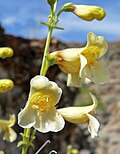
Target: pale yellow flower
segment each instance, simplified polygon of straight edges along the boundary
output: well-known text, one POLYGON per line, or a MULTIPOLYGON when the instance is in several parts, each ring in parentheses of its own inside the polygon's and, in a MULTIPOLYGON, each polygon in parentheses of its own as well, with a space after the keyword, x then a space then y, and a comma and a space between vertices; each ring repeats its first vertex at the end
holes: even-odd
POLYGON ((0 151, 0 154, 6 154, 2 151, 0 151))
MULTIPOLYGON (((12 80, 6 79, 0 79, 0 93, 3 93, 13 88, 14 86, 14 84, 12 80)), ((5 59, 5 58, 13 56, 13 50, 11 48, 7 47, 1 47, 0 50, 0 58, 5 59)))
POLYGON ((11 48, 7 47, 1 47, 0 50, 0 58, 4 59, 8 57, 12 57, 13 55, 13 50, 11 48))
POLYGON ((15 120, 15 115, 10 115, 10 120, 1 120, 0 118, 0 133, 1 131, 4 132, 4 136, 3 139, 8 141, 11 142, 15 141, 17 137, 17 136, 16 132, 10 127, 14 126, 16 119, 15 120))
POLYGON ((3 93, 13 88, 14 86, 14 84, 12 80, 8 79, 0 79, 0 93, 3 93))
POLYGON ((62 108, 57 110, 63 117, 65 120, 72 123, 81 124, 88 122, 89 123, 88 126, 88 130, 90 133, 92 138, 93 138, 98 135, 98 130, 100 125, 98 121, 93 115, 95 111, 97 105, 97 101, 94 95, 90 94, 92 98, 93 102, 93 104, 88 106, 82 107, 70 107, 62 108))
POLYGON ((72 12, 79 17, 84 20, 90 21, 94 19, 101 20, 106 16, 106 13, 104 9, 98 6, 83 5, 73 5, 73 9, 72 12))
POLYGON ((103 83, 107 81, 109 77, 109 74, 107 70, 101 63, 97 62, 97 59, 101 58, 106 52, 108 47, 107 43, 104 37, 100 36, 97 37, 94 33, 90 32, 89 34, 88 32, 88 42, 86 46, 82 48, 72 48, 66 49, 59 51, 54 52, 50 54, 50 59, 60 67, 60 69, 66 73, 68 73, 67 85, 70 86, 79 87, 81 84, 81 82, 86 82, 84 83, 91 81, 97 83, 103 83))
POLYGON ((76 149, 72 148, 72 145, 68 145, 67 148, 67 154, 78 154, 80 152, 76 149))
POLYGON ((82 48, 82 50, 81 54, 87 59, 87 63, 83 70, 82 71, 81 77, 82 76, 88 78, 89 80, 95 83, 103 84, 104 83, 107 81, 108 81, 109 77, 109 73, 108 71, 102 63, 97 61, 100 58, 105 54, 108 48, 107 42, 106 41, 104 37, 102 36, 97 36, 93 33, 92 32, 88 33, 88 35, 87 43, 86 47, 82 48))
POLYGON ((72 149, 71 154, 79 154, 79 151, 76 149, 72 149))
POLYGON ((30 90, 29 97, 27 103, 25 107, 18 115, 18 123, 21 127, 25 128, 29 128, 33 127, 39 131, 44 133, 47 132, 51 131, 54 132, 60 131, 64 127, 64 123, 65 123, 63 118, 57 111, 55 107, 55 105, 59 102, 62 92, 61 88, 58 87, 56 83, 48 80, 49 79, 43 76, 37 75, 31 81, 30 86, 30 90))
POLYGON ((50 54, 50 58, 54 63, 58 64, 58 65, 63 72, 68 73, 68 77, 67 84, 68 86, 72 86, 75 85, 73 86, 78 87, 81 85, 80 74, 83 67, 84 69, 84 67, 87 63, 87 61, 85 57, 80 54, 80 51, 82 50, 75 48, 68 48, 70 49, 66 49, 59 51, 54 52, 50 54))
POLYGON ((69 3, 64 4, 59 13, 58 12, 59 16, 62 12, 72 12, 79 17, 84 20, 89 21, 94 20, 92 19, 102 20, 106 15, 106 13, 104 9, 98 6, 84 5, 78 5, 72 4, 71 2, 69 3))

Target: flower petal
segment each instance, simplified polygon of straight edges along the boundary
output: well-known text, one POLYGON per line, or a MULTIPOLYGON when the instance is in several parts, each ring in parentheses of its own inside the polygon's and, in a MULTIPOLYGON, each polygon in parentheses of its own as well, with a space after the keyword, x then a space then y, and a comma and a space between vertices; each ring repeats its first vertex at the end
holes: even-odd
POLYGON ((81 54, 85 56, 87 58, 88 55, 89 57, 89 54, 93 54, 94 53, 95 54, 97 59, 103 56, 106 52, 108 48, 108 45, 106 39, 102 36, 96 36, 94 33, 90 32, 89 32, 87 36, 87 44, 82 53, 81 54))
POLYGON ((78 107, 70 107, 62 108, 57 110, 63 117, 65 120, 73 123, 83 123, 87 121, 88 121, 88 117, 85 115, 88 114, 88 113, 93 111, 95 110, 97 105, 97 101, 96 97, 92 94, 90 92, 90 95, 93 101, 93 104, 88 106, 78 107))
POLYGON ((15 126, 14 125, 16 121, 15 115, 13 114, 14 115, 10 115, 10 118, 8 126, 9 124, 9 127, 15 126))
POLYGON ((101 63, 96 61, 93 66, 94 67, 90 67, 87 65, 85 66, 84 71, 85 76, 93 82, 95 83, 102 84, 108 81, 109 79, 109 73, 107 69, 101 64, 99 64, 101 63))
POLYGON ((80 61, 81 65, 79 73, 79 76, 82 77, 82 73, 83 69, 86 65, 87 64, 87 60, 84 56, 80 54, 80 61))
POLYGON ((89 121, 88 130, 90 133, 92 138, 96 137, 98 135, 98 131, 100 126, 100 124, 96 118, 89 114, 86 115, 89 117, 89 121))
POLYGON ((11 142, 15 141, 17 137, 17 135, 15 131, 11 128, 8 128, 5 132, 3 139, 8 141, 11 142))
POLYGON ((88 43, 87 44, 87 48, 91 47, 91 50, 92 48, 95 53, 96 53, 97 57, 98 58, 102 57, 106 52, 108 48, 108 45, 106 39, 102 36, 96 36, 94 33, 90 32, 89 32, 87 37, 88 43))
POLYGON ((83 123, 84 123, 88 121, 88 117, 86 115, 83 110, 85 108, 83 107, 65 107, 67 108, 62 108, 57 110, 62 116, 66 121, 73 123, 80 123, 78 124, 83 123))
POLYGON ((54 110, 51 110, 47 112, 36 115, 36 125, 35 123, 34 128, 41 132, 45 133, 50 131, 53 132, 57 132, 63 129, 63 128, 65 124, 64 120, 60 114, 55 110, 57 109, 52 109, 54 110))
POLYGON ((29 96, 29 100, 31 96, 37 92, 41 92, 40 93, 45 95, 49 95, 53 98, 52 101, 53 101, 52 103, 56 105, 58 102, 60 98, 62 93, 62 89, 58 87, 58 85, 54 82, 48 80, 48 78, 43 76, 38 75, 36 76, 32 79, 31 80, 31 87, 29 96))
POLYGON ((31 95, 38 91, 43 89, 49 86, 49 82, 48 78, 43 76, 38 75, 36 76, 35 77, 31 79, 30 86, 31 86, 30 91, 29 97, 31 97, 31 95))
POLYGON ((53 101, 52 103, 55 105, 58 103, 62 94, 62 89, 59 87, 58 86, 55 82, 50 81, 49 84, 48 90, 47 88, 44 92, 48 92, 48 94, 53 95, 54 100, 53 98, 52 102, 53 101))
POLYGON ((65 60, 70 62, 71 61, 76 61, 77 60, 79 56, 79 51, 80 53, 79 49, 80 50, 79 48, 70 48, 66 49, 58 51, 51 53, 52 54, 56 54, 56 56, 60 58, 60 57, 65 60))
POLYGON ((36 121, 35 120, 35 115, 34 111, 35 113, 34 109, 28 106, 26 106, 18 115, 18 122, 19 126, 23 127, 24 128, 30 128, 34 125, 36 121))
POLYGON ((68 74, 67 82, 67 86, 72 87, 80 87, 81 85, 81 80, 79 76, 80 75, 74 74, 68 74))

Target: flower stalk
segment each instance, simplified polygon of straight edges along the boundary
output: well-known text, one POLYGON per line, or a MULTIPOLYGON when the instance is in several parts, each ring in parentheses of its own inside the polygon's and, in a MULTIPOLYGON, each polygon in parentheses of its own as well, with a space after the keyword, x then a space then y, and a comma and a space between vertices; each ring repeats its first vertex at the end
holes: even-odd
MULTIPOLYGON (((56 2, 55 2, 53 7, 51 7, 51 13, 49 17, 48 18, 48 24, 47 22, 48 28, 48 34, 45 47, 43 58, 42 64, 41 68, 40 73, 41 76, 45 76, 50 65, 48 60, 49 52, 50 42, 52 35, 53 29, 57 27, 56 25, 58 21, 58 19, 56 19, 56 10, 57 4, 57 0, 56 1, 56 2)), ((31 129, 29 128, 26 129, 24 129, 24 134, 22 135, 23 139, 23 141, 20 141, 22 142, 23 142, 22 153, 23 154, 27 154, 28 149, 31 144, 33 146, 32 142, 34 141, 35 137, 36 129, 33 130, 31 137, 30 136, 31 129)), ((20 145, 19 144, 20 142, 18 143, 18 146, 22 146, 20 145)))
MULTIPOLYGON (((73 49, 73 48, 55 52, 50 54, 49 52, 50 42, 52 35, 53 29, 59 29, 63 30, 64 29, 56 25, 59 21, 59 17, 62 12, 72 12, 79 17, 84 20, 90 21, 94 19, 101 20, 105 17, 105 12, 102 8, 95 6, 82 6, 74 5, 70 3, 65 4, 57 14, 56 13, 57 4, 58 0, 47 0, 48 4, 50 5, 50 9, 51 13, 48 17, 48 22, 42 22, 40 23, 48 27, 48 33, 45 47, 43 57, 41 69, 40 74, 31 79, 30 84, 30 91, 28 99, 25 107, 18 115, 18 125, 24 128, 24 134, 22 134, 23 141, 18 142, 18 147, 22 145, 22 154, 27 154, 28 150, 30 146, 34 147, 33 143, 35 136, 36 130, 43 133, 50 132, 58 132, 64 128, 65 120, 69 122, 81 124, 88 122, 88 130, 91 134, 92 139, 98 135, 99 123, 95 117, 93 117, 96 107, 96 98, 91 93, 91 97, 93 101, 92 105, 84 107, 71 107, 56 109, 56 105, 59 101, 62 93, 62 89, 54 82, 49 80, 46 76, 47 71, 49 67, 54 64, 58 64, 61 70, 68 74, 67 86, 73 86, 77 87, 81 86, 81 83, 93 82, 101 84, 105 82, 108 77, 106 69, 102 66, 96 60, 103 56, 107 49, 107 44, 105 39, 101 36, 97 36, 93 33, 88 33, 88 42, 85 48, 76 49, 78 48, 73 49), (35 128, 31 134, 31 127, 35 128), (80 13, 83 11, 83 14, 80 13)), ((79 152, 75 149, 73 149, 70 154, 74 153, 76 154, 79 152)))

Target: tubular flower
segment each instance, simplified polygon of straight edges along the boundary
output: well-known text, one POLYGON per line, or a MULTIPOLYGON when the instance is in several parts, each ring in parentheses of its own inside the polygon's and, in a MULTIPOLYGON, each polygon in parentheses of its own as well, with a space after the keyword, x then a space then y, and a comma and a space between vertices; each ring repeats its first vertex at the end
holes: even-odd
POLYGON ((93 33, 91 32, 89 33, 88 34, 87 39, 87 43, 86 47, 83 48, 81 54, 87 59, 87 63, 83 70, 82 71, 81 76, 88 78, 89 80, 95 83, 103 84, 104 83, 107 81, 108 81, 109 77, 109 73, 107 69, 99 62, 97 60, 103 56, 106 52, 108 48, 107 42, 106 41, 104 37, 102 36, 97 36, 93 33))
POLYGON ((86 58, 82 55, 80 54, 81 50, 82 49, 73 48, 69 48, 71 49, 67 49, 59 51, 54 52, 50 54, 50 57, 51 61, 54 61, 54 63, 58 64, 58 65, 63 72, 68 73, 67 85, 69 86, 73 86, 74 85, 75 87, 79 87, 81 84, 80 75, 81 71, 87 63, 87 62, 86 58))
POLYGON ((58 87, 56 83, 53 82, 48 80, 49 79, 43 76, 37 75, 31 80, 30 85, 31 86, 30 89, 29 97, 27 103, 25 107, 18 115, 18 123, 21 127, 25 128, 29 128, 33 127, 37 130, 44 133, 47 132, 51 131, 54 132, 60 131, 64 127, 64 123, 65 123, 63 118, 57 111, 55 107, 55 105, 59 102, 62 92, 61 88, 58 87))
POLYGON ((105 53, 107 50, 108 46, 106 41, 104 37, 100 36, 97 37, 94 33, 90 32, 89 34, 88 32, 88 42, 86 46, 87 47, 79 48, 72 48, 54 52, 50 54, 50 59, 60 67, 60 69, 66 73, 68 73, 67 85, 70 86, 79 87, 81 84, 81 82, 86 82, 84 83, 91 81, 97 83, 103 83, 108 80, 109 76, 109 74, 108 72, 103 65, 98 62, 97 63, 97 59, 101 58, 105 53))
POLYGON ((0 48, 0 58, 4 59, 8 57, 12 57, 13 55, 13 50, 11 48, 7 47, 4 47, 0 48))
POLYGON ((15 120, 15 115, 10 115, 10 120, 6 121, 8 120, 1 120, 0 118, 0 132, 3 131, 4 132, 4 136, 3 139, 8 141, 11 142, 15 141, 17 137, 17 136, 16 132, 10 127, 14 126, 16 119, 15 120))
POLYGON ((98 6, 94 6, 84 5, 73 5, 73 9, 72 12, 79 17, 84 20, 89 21, 90 21, 94 19, 101 20, 106 16, 106 13, 104 9, 98 6))
POLYGON ((0 79, 0 93, 3 93, 13 88, 14 86, 14 84, 12 80, 8 79, 0 79))
POLYGON ((95 117, 94 118, 92 114, 94 114, 97 104, 97 101, 94 95, 90 94, 93 101, 93 104, 88 106, 82 107, 70 107, 62 108, 57 110, 63 117, 65 120, 72 123, 81 124, 88 122, 89 123, 88 127, 88 131, 90 132, 92 138, 93 138, 98 135, 98 130, 100 125, 97 119, 95 117))

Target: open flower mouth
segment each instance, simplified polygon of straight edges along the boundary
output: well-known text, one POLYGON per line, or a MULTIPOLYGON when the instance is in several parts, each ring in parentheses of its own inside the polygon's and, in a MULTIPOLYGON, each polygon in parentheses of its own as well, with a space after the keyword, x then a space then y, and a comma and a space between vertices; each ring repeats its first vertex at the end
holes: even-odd
POLYGON ((42 112, 45 112, 49 110, 54 107, 53 103, 52 99, 53 100, 52 96, 48 94, 45 94, 38 92, 34 94, 33 94, 31 98, 30 99, 30 103, 33 108, 37 109, 42 112))

